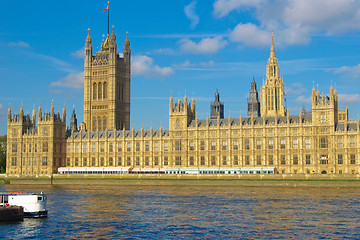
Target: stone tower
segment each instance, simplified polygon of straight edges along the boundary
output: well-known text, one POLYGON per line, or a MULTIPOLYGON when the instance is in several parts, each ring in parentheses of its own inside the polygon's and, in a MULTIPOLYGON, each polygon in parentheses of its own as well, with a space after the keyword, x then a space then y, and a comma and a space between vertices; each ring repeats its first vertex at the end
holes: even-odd
POLYGON ((174 103, 172 95, 170 96, 169 107, 169 129, 173 131, 182 130, 187 128, 189 123, 193 120, 195 119, 195 99, 193 96, 191 104, 189 101, 188 103, 186 92, 184 98, 183 103, 181 100, 179 95, 178 101, 174 103))
POLYGON ((75 109, 73 109, 73 112, 71 116, 70 123, 70 131, 78 131, 77 124, 77 119, 75 111, 75 109))
POLYGON ((220 102, 218 90, 217 90, 215 94, 215 101, 211 103, 211 119, 217 119, 218 117, 219 116, 221 120, 222 119, 224 118, 224 104, 221 102, 220 102))
POLYGON ((100 50, 93 56, 92 40, 90 36, 90 30, 88 30, 88 35, 86 39, 85 52, 84 75, 84 121, 88 131, 102 131, 108 129, 130 129, 130 73, 131 69, 130 65, 131 57, 130 43, 127 33, 124 45, 123 56, 121 57, 117 50, 116 37, 114 31, 114 27, 112 27, 112 33, 105 38, 104 34, 100 50))
POLYGON ((256 87, 256 83, 254 79, 253 80, 251 84, 251 89, 249 93, 248 108, 248 117, 254 116, 255 117, 260 117, 260 103, 258 97, 258 93, 256 87))
POLYGON ((274 116, 286 116, 287 112, 286 105, 286 91, 283 84, 283 79, 280 78, 279 68, 275 54, 273 36, 272 37, 272 41, 271 46, 270 57, 268 61, 266 74, 266 78, 265 82, 262 87, 261 96, 261 117, 274 116))

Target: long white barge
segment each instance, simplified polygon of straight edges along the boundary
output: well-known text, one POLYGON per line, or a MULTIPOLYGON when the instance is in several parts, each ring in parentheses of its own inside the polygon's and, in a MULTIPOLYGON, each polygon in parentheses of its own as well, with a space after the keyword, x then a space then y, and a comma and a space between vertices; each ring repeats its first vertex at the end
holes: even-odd
POLYGON ((14 192, 7 192, 3 193, 0 193, 0 206, 19 206, 23 207, 24 211, 24 217, 36 217, 34 218, 43 217, 47 217, 48 212, 46 208, 46 204, 47 200, 46 195, 41 192, 42 193, 34 193, 14 192))
POLYGON ((276 172, 275 167, 219 167, 180 167, 158 168, 142 168, 120 167, 60 167, 57 171, 61 174, 191 174, 195 175, 220 174, 275 174, 276 172))

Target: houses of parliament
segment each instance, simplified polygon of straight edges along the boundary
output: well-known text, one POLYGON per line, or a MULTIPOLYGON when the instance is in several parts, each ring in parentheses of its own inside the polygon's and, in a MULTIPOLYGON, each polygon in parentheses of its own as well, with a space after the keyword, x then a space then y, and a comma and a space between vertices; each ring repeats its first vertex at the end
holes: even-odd
POLYGON ((195 98, 189 99, 186 94, 183 98, 174 99, 170 95, 169 104, 169 129, 130 129, 131 48, 127 33, 124 43, 122 56, 118 52, 114 27, 111 34, 103 37, 100 50, 94 53, 89 29, 85 44, 84 75, 84 122, 78 125, 75 110, 73 110, 68 128, 66 122, 66 108, 62 109, 62 115, 55 112, 53 104, 50 112, 43 113, 41 106, 30 115, 25 115, 22 106, 19 114, 12 114, 10 106, 8 111, 7 132, 7 159, 6 174, 10 176, 48 176, 59 173, 59 168, 76 169, 112 169, 116 168, 143 169, 224 169, 272 167, 275 174, 356 174, 360 172, 360 122, 348 120, 348 109, 339 110, 337 90, 331 84, 328 95, 320 95, 319 90, 312 87, 311 112, 301 111, 297 116, 290 116, 287 110, 286 91, 275 53, 274 41, 271 42, 270 55, 266 68, 266 76, 259 94, 255 80, 250 83, 247 116, 241 116, 224 118, 224 105, 220 100, 220 95, 216 91, 215 100, 211 104, 211 115, 205 119, 197 119, 195 98))

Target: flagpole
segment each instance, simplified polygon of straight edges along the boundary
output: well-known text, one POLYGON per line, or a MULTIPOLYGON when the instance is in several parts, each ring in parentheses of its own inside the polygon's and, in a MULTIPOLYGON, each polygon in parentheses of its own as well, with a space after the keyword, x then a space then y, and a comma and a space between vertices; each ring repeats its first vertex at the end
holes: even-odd
MULTIPOLYGON (((109 34, 109 11, 110 11, 109 7, 108 8, 108 36, 109 34)), ((109 1, 108 2, 108 6, 109 6, 109 1)))

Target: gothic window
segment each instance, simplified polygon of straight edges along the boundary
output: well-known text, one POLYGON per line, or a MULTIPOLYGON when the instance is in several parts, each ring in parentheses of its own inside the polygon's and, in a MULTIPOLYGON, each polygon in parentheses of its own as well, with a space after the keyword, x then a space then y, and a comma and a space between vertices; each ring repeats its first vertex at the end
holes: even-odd
POLYGON ((136 143, 136 152, 139 152, 140 150, 140 143, 136 143))
POLYGON ((190 142, 189 145, 190 152, 191 151, 195 150, 194 149, 194 142, 190 142))
POLYGON ((306 149, 310 149, 311 147, 311 142, 310 138, 306 138, 305 141, 305 145, 306 149))
POLYGON ((12 146, 12 152, 15 153, 17 152, 17 144, 13 143, 12 146))
POLYGON ((250 148, 250 140, 246 139, 248 140, 245 140, 245 142, 244 147, 245 145, 245 150, 249 150, 250 148))
POLYGON ((87 146, 86 142, 83 146, 83 152, 86 153, 87 153, 87 146))
POLYGON ((48 158, 47 157, 43 157, 42 162, 42 166, 47 166, 48 162, 48 158))
POLYGON ((103 87, 103 99, 106 99, 107 97, 107 84, 108 83, 104 82, 103 87))
POLYGON ((100 82, 98 85, 98 98, 99 100, 102 99, 102 85, 100 82))
POLYGON ((107 128, 107 121, 106 117, 104 117, 103 122, 103 130, 105 131, 107 128))
POLYGON ((176 141, 175 144, 175 151, 181 151, 181 141, 176 141))
POLYGON ((93 126, 91 127, 93 127, 92 131, 96 131, 96 124, 97 122, 95 118, 93 120, 93 126))
POLYGON ((97 85, 95 82, 93 85, 93 100, 96 100, 97 94, 97 85))
POLYGON ((343 164, 343 155, 342 154, 338 154, 338 164, 343 164))
POLYGON ((328 148, 328 139, 324 137, 320 139, 320 148, 328 148))
POLYGON ((222 144, 222 150, 226 150, 227 148, 227 141, 223 141, 222 144))
POLYGON ((100 118, 98 121, 98 130, 101 131, 102 122, 100 118))
POLYGON ((234 141, 233 146, 233 150, 238 150, 238 141, 234 141))
POLYGON ((293 149, 298 149, 298 139, 293 139, 293 149))
POLYGON ((298 155, 294 154, 296 155, 293 155, 293 163, 294 165, 298 165, 298 155))
POLYGON ((273 145, 274 147, 273 143, 274 143, 272 139, 271 138, 268 142, 269 146, 268 144, 269 149, 273 149, 274 148, 273 145))
POLYGON ((145 144, 145 151, 148 152, 149 150, 149 143, 147 141, 145 144))
POLYGON ((321 113, 321 123, 325 123, 326 122, 326 118, 325 113, 321 113))
POLYGON ((352 136, 350 138, 350 148, 355 148, 355 138, 356 137, 352 136))
POLYGON ((178 118, 176 121, 176 127, 177 129, 181 128, 180 120, 178 118))
POLYGON ((257 140, 256 143, 256 149, 260 150, 261 148, 261 140, 257 140))
POLYGON ((310 164, 311 164, 311 155, 307 155, 306 154, 305 159, 307 165, 310 164))
POLYGON ((211 150, 216 150, 216 141, 212 141, 211 144, 211 150))
POLYGON ((342 138, 340 136, 338 139, 338 148, 342 148, 343 146, 342 138))

